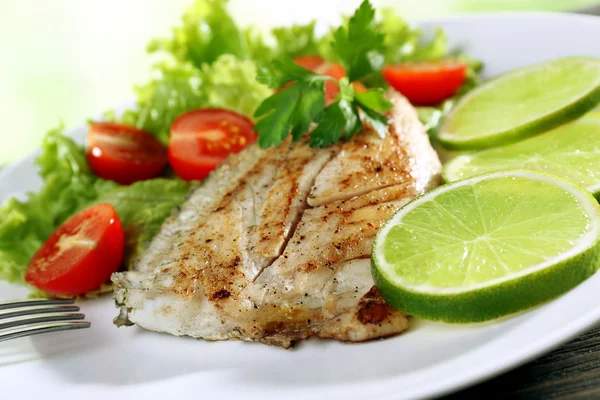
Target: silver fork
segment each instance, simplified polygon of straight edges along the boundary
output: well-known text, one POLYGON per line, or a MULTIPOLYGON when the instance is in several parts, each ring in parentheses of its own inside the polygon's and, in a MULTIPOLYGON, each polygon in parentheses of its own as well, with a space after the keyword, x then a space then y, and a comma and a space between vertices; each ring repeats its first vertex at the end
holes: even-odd
POLYGON ((81 313, 76 313, 80 307, 73 305, 75 300, 69 300, 28 299, 26 300, 20 300, 0 302, 0 342, 16 338, 44 333, 87 328, 92 324, 86 321, 82 321, 86 316, 81 313))

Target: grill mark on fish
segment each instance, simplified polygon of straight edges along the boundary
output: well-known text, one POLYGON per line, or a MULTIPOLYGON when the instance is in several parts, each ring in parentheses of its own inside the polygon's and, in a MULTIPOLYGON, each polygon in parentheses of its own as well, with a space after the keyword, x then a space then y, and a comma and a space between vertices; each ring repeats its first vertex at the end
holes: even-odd
MULTIPOLYGON (((259 187, 266 171, 275 171, 273 164, 277 165, 286 157, 290 150, 289 145, 278 149, 270 149, 266 151, 258 162, 245 174, 238 178, 238 185, 233 188, 215 206, 214 211, 210 212, 212 218, 221 217, 220 226, 216 227, 213 221, 211 228, 212 232, 209 243, 198 244, 197 238, 188 238, 185 253, 188 258, 201 261, 204 266, 200 268, 192 262, 184 266, 187 276, 187 281, 198 279, 205 291, 210 288, 223 288, 231 294, 226 297, 216 297, 221 300, 228 299, 235 300, 237 294, 243 287, 237 286, 229 282, 241 282, 245 280, 245 273, 239 267, 246 258, 243 250, 249 241, 248 233, 251 225, 255 224, 255 218, 259 213, 254 211, 258 202, 257 193, 253 184, 256 179, 259 187), (222 228, 239 227, 239 232, 233 232, 236 237, 226 237, 222 232, 222 228), (210 245, 213 241, 220 243, 220 246, 210 245), (237 225, 231 218, 236 218, 241 225, 237 225), (243 205, 249 201, 250 207, 243 205), (227 209, 228 213, 222 214, 227 209), (226 244, 226 250, 222 244, 226 244)), ((215 295, 205 294, 212 299, 215 295)))
MULTIPOLYGON (((254 283, 258 279, 265 269, 270 267, 285 251, 291 239, 294 235, 305 211, 310 208, 308 201, 308 197, 311 191, 306 190, 302 200, 301 198, 302 203, 300 211, 293 220, 287 233, 284 238, 283 244, 280 249, 278 255, 271 260, 256 276, 253 280, 254 283)), ((329 156, 325 162, 318 169, 310 181, 308 185, 309 188, 313 187, 315 180, 319 174, 327 164, 339 151, 339 147, 333 146, 329 152, 329 156)), ((299 188, 298 181, 294 178, 293 191, 295 194, 299 188)), ((289 199, 288 207, 291 207, 291 202, 295 200, 291 195, 288 199, 289 199)))
POLYGON ((397 186, 377 190, 365 195, 343 201, 339 201, 323 206, 307 209, 289 245, 283 253, 284 257, 277 260, 278 271, 274 274, 282 275, 284 271, 288 274, 313 271, 319 268, 330 269, 334 268, 338 263, 347 261, 369 253, 372 239, 379 228, 399 207, 396 198, 406 198, 406 202, 417 194, 410 185, 395 185, 397 186), (324 240, 320 240, 319 235, 324 235, 324 240), (301 236, 311 240, 300 240, 301 236))

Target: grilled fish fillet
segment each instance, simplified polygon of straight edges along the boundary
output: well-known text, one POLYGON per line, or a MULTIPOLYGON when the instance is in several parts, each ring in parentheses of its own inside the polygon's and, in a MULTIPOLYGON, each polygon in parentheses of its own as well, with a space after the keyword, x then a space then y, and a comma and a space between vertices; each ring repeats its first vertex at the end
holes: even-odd
POLYGON ((387 305, 374 287, 370 272, 370 253, 374 236, 383 223, 404 204, 439 183, 441 165, 414 110, 403 97, 390 91, 387 96, 393 103, 388 134, 382 139, 369 127, 349 141, 324 149, 311 149, 306 138, 294 143, 287 141, 277 148, 262 150, 254 146, 228 158, 189 198, 176 215, 167 220, 148 248, 137 261, 134 270, 113 275, 116 302, 121 311, 116 324, 135 324, 151 330, 212 340, 239 339, 289 347, 297 340, 313 336, 355 342, 394 335, 408 328, 408 317, 387 305))

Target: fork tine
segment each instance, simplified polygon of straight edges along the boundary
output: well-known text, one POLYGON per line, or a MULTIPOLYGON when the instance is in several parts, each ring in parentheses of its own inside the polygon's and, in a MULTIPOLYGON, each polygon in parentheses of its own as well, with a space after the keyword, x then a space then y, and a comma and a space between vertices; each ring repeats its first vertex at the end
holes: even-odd
POLYGON ((0 322, 0 331, 4 329, 20 326, 40 323, 47 322, 69 321, 76 320, 83 320, 85 317, 85 315, 80 313, 50 313, 46 314, 29 315, 13 318, 6 322, 0 322))
POLYGON ((11 309, 13 308, 24 307, 42 305, 66 305, 74 303, 74 299, 26 299, 24 300, 15 300, 0 302, 0 310, 11 309))
POLYGON ((69 312, 74 312, 79 311, 80 308, 78 306, 66 305, 65 306, 59 305, 41 305, 43 306, 22 307, 15 310, 10 310, 0 311, 0 320, 7 318, 29 315, 42 314, 46 313, 69 312))
POLYGON ((86 321, 71 321, 67 322, 50 323, 43 325, 37 325, 21 327, 5 331, 0 333, 0 342, 12 339, 28 336, 45 333, 88 328, 92 325, 86 321))

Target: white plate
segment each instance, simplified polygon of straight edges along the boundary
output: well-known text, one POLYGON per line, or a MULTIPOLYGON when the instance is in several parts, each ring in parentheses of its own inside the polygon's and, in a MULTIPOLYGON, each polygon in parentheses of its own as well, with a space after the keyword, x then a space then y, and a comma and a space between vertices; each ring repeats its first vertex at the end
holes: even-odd
MULTIPOLYGON (((409 332, 394 338, 362 344, 344 344, 332 341, 308 340, 292 351, 256 344, 236 342, 213 343, 173 337, 132 328, 116 328, 111 321, 117 312, 109 298, 83 303, 82 308, 92 323, 92 329, 36 337, 4 343, 0 347, 0 390, 4 393, 19 393, 25 398, 43 393, 60 393, 62 399, 104 399, 129 395, 155 397, 195 396, 199 398, 322 399, 340 398, 349 399, 419 398, 443 394, 488 378, 533 358, 593 326, 600 318, 600 306, 597 295, 600 288, 599 273, 557 300, 517 316, 492 323, 466 326, 415 321, 409 332)), ((600 56, 600 19, 585 16, 540 14, 499 14, 455 17, 429 21, 422 25, 427 28, 439 25, 445 29, 452 43, 485 62, 487 76, 532 63, 567 55, 600 56)), ((31 156, 0 174, 0 201, 12 194, 35 189, 39 184, 31 156)), ((21 298, 25 293, 21 288, 0 284, 0 299, 21 298)), ((83 138, 84 127, 72 133, 83 138)))

